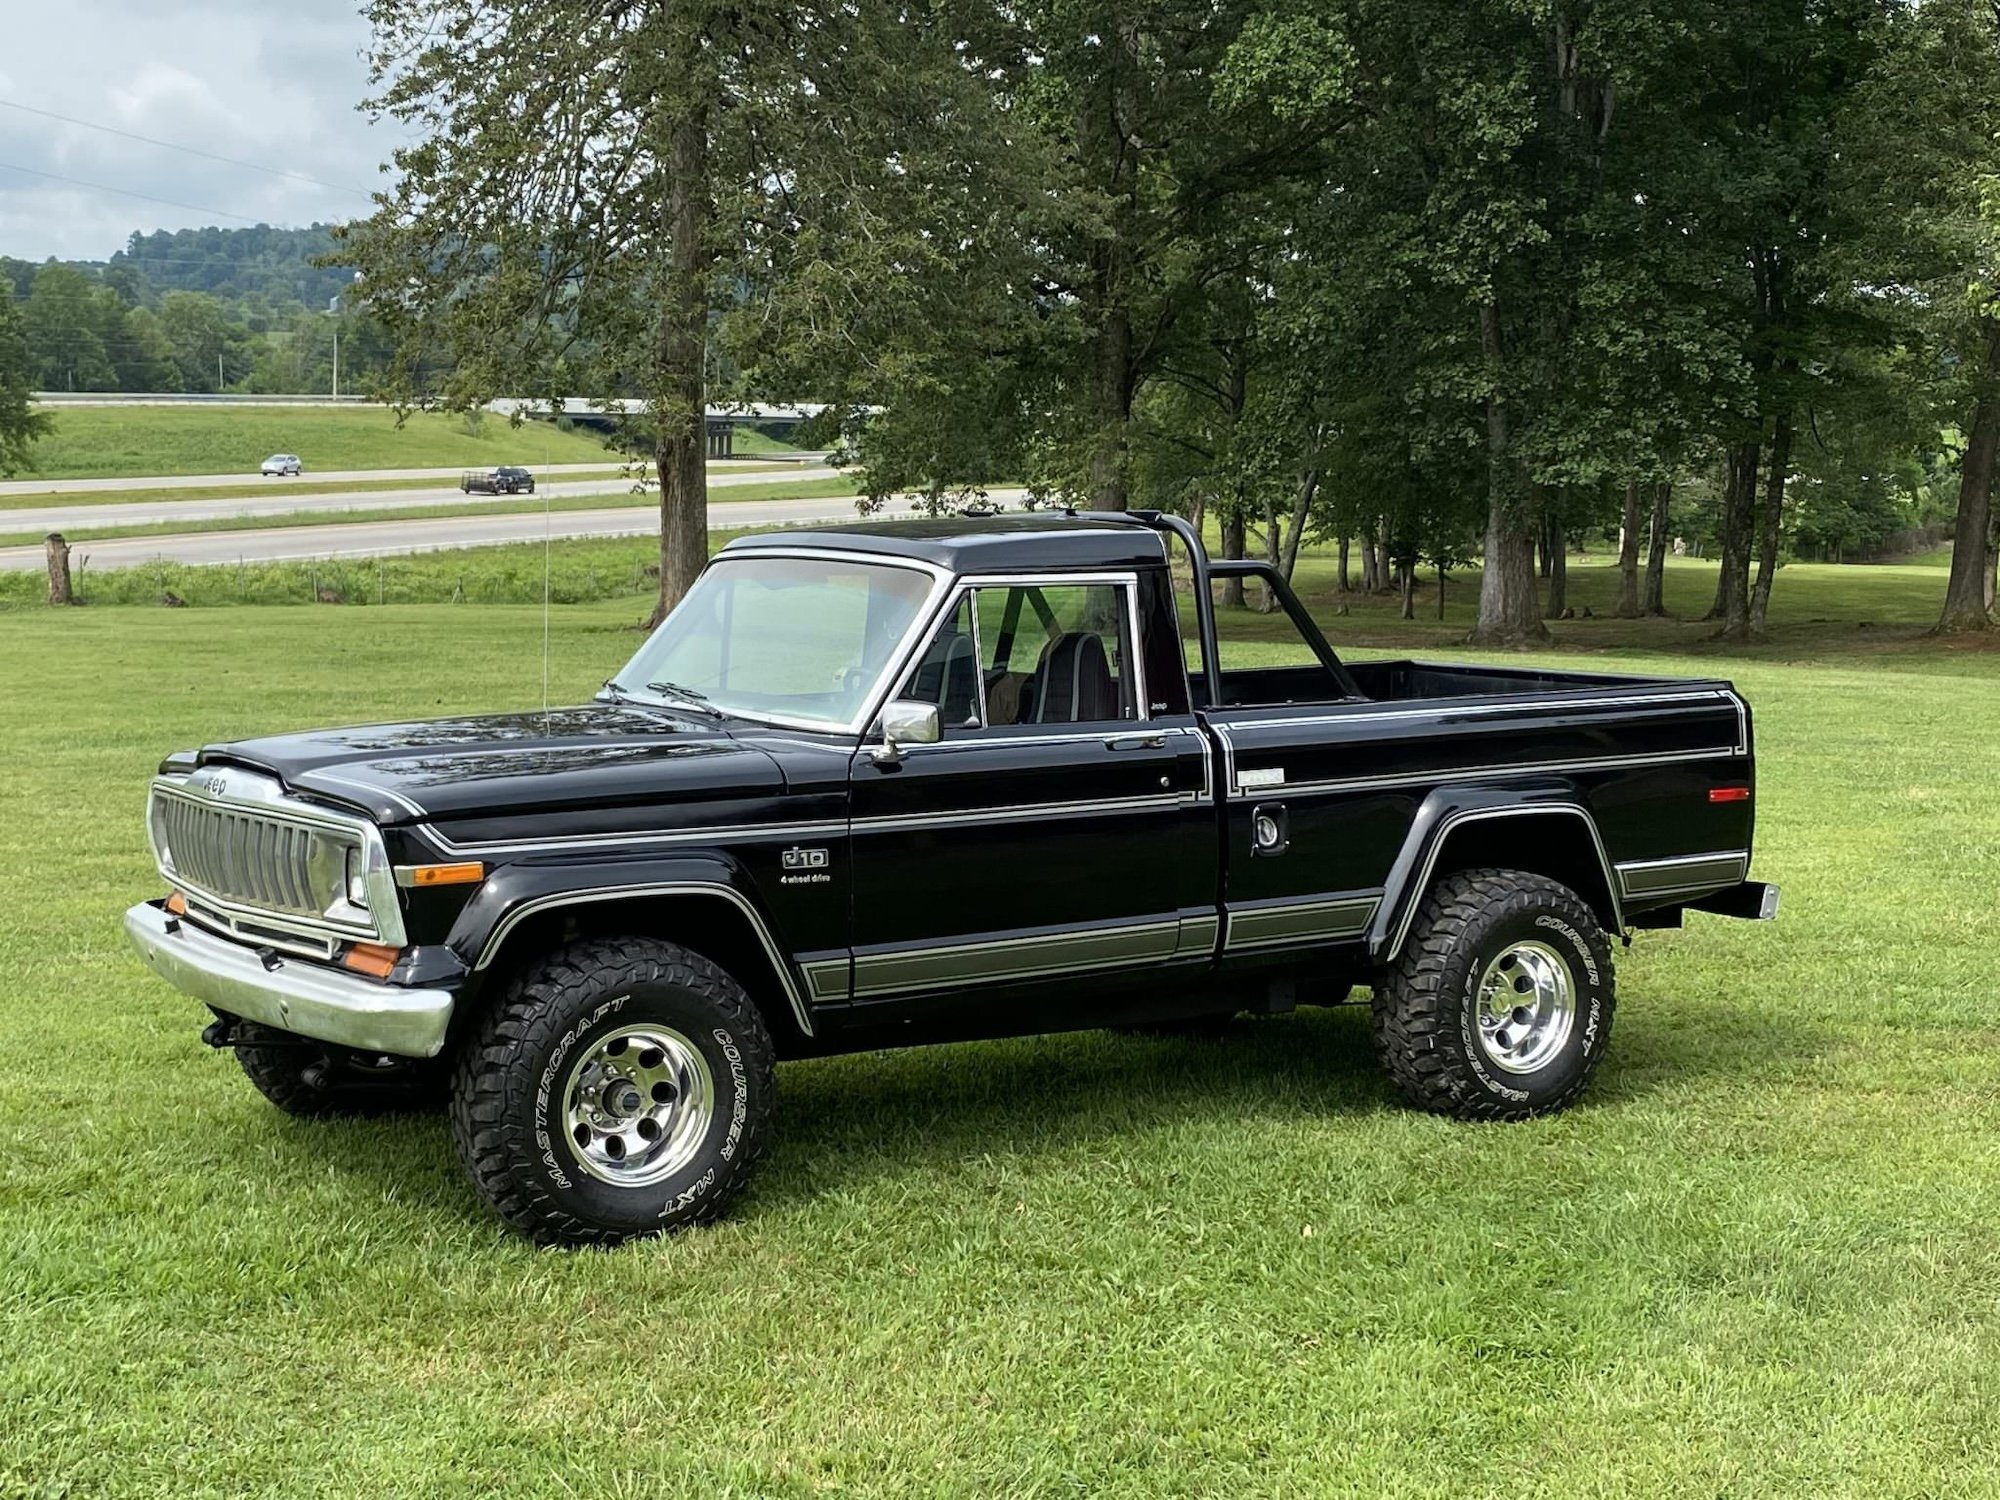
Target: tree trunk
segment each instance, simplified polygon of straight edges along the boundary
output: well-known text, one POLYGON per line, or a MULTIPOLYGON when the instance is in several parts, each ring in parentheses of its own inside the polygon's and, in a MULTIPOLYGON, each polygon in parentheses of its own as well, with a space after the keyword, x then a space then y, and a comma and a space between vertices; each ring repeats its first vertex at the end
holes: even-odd
POLYGON ((1387 592, 1395 587, 1387 541, 1389 533, 1389 519, 1385 516, 1379 519, 1378 523, 1374 565, 1375 589, 1379 592, 1387 592))
POLYGON ((1350 537, 1344 532, 1338 537, 1338 551, 1336 593, 1344 595, 1351 592, 1350 557, 1350 537))
MULTIPOLYGON (((1279 565, 1282 574, 1288 583, 1293 579, 1296 562, 1308 516, 1319 483, 1319 475, 1317 469, 1306 471, 1297 490, 1286 529, 1279 565)), ((1343 574, 1344 570, 1344 543, 1343 539, 1343 574)))
POLYGON ((1619 555, 1618 560, 1619 585, 1614 614, 1617 618, 1632 619, 1640 616, 1639 577, 1639 529, 1641 512, 1640 485, 1636 480, 1630 480, 1625 487, 1619 555))
POLYGON ((1498 304, 1490 301, 1480 311, 1480 331, 1491 389, 1486 402, 1488 512, 1477 622, 1468 640, 1478 645, 1515 645, 1545 639, 1547 632, 1539 617, 1534 566, 1534 532, 1529 518, 1524 516, 1511 479, 1507 409, 1498 384, 1503 365, 1498 304))
POLYGON ((48 602, 53 606, 66 606, 75 603, 70 564, 70 546, 60 533, 51 532, 45 540, 48 586, 48 602))
MULTIPOLYGON (((1265 560, 1274 568, 1279 568, 1281 561, 1281 540, 1278 507, 1274 497, 1266 500, 1264 520, 1265 560)), ((1258 611, 1264 613, 1275 613, 1279 607, 1275 590, 1266 585, 1260 589, 1258 611)))
MULTIPOLYGON (((652 623, 657 624, 684 596, 707 562, 705 364, 709 309, 710 235, 713 208, 709 177, 707 108, 692 104, 670 119, 668 230, 670 238, 668 276, 656 331, 655 360, 656 469, 661 487, 660 592, 652 623)), ((675 41, 686 48, 678 60, 691 81, 700 68, 700 40, 692 23, 683 21, 675 41)))
POLYGON ((1132 318, 1129 303, 1133 278, 1130 236, 1138 191, 1139 79, 1142 67, 1138 19, 1122 6, 1115 6, 1099 37, 1108 55, 1103 89, 1087 105, 1081 132, 1086 163, 1097 173, 1109 207, 1104 230, 1091 246, 1091 310, 1094 316, 1093 402, 1098 427, 1090 471, 1093 505, 1100 510, 1125 511, 1129 504, 1129 433, 1135 391, 1132 318))
POLYGON ((1128 466, 1129 427, 1132 401, 1130 369, 1132 343, 1130 313, 1120 305, 1106 308, 1097 336, 1095 384, 1094 394, 1098 431, 1091 469, 1092 503, 1095 510, 1124 511, 1129 507, 1128 466))
POLYGON ((1445 617, 1445 600, 1447 571, 1442 565, 1437 568, 1437 619, 1441 622, 1445 617))
POLYGON ((1722 533, 1719 550, 1720 571, 1715 599, 1707 619, 1721 622, 1723 639, 1745 639, 1748 632, 1748 594, 1751 534, 1756 487, 1761 456, 1761 443, 1756 439, 1731 445, 1728 454, 1722 533))
POLYGON ((1653 487, 1648 556, 1643 607, 1645 614, 1652 616, 1664 616, 1664 580, 1665 564, 1669 549, 1671 482, 1661 481, 1653 487))
POLYGON ((1765 501, 1758 528, 1758 569, 1750 600, 1747 623, 1748 635, 1760 640, 1765 634, 1769 599, 1778 563, 1784 493, 1787 481, 1790 449, 1793 435, 1791 414, 1787 411, 1776 418, 1768 462, 1765 501))
POLYGON ((1545 505, 1545 518, 1543 530, 1544 555, 1548 565, 1549 590, 1545 618, 1562 619, 1567 611, 1566 588, 1567 540, 1561 516, 1545 505))
POLYGON ((1982 319, 1984 366, 1969 428, 1963 461, 1952 559, 1943 611, 1936 630, 1940 633, 1990 629, 1992 622, 1992 491, 2000 445, 2000 319, 1982 319))
POLYGON ((1401 601, 1401 610, 1400 617, 1404 620, 1414 620, 1414 565, 1406 563, 1399 566, 1401 601))
MULTIPOLYGON (((1246 540, 1246 525, 1240 504, 1231 508, 1224 518, 1221 526, 1222 556, 1226 559, 1241 559, 1245 556, 1246 540)), ((1245 608, 1244 581, 1239 577, 1222 579, 1222 606, 1229 608, 1245 608)))

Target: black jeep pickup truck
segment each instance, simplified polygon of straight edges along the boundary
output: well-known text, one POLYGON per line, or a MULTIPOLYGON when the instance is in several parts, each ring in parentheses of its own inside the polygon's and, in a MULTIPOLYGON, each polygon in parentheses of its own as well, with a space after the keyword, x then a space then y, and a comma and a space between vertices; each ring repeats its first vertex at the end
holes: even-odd
POLYGON ((1467 1119, 1523 1119, 1570 1103, 1608 1046, 1614 999, 1612 936, 1679 924, 1685 909, 1767 918, 1778 893, 1748 878, 1755 794, 1748 708, 1727 682, 1394 661, 1344 664, 1266 564, 1210 562, 1185 522, 1138 512, 864 524, 735 540, 592 704, 549 711, 335 729, 216 745, 167 759, 150 793, 149 836, 170 895, 130 909, 125 928, 152 969, 213 1009, 205 1040, 232 1048, 251 1079, 277 1106, 303 1116, 442 1102, 476 1188, 507 1222, 545 1243, 599 1243, 711 1220, 742 1187, 764 1144, 778 1060, 885 1046, 1099 1026, 1198 1027, 1230 1014, 1334 1003, 1369 985, 1379 1052, 1395 1086, 1418 1106, 1467 1119), (1298 630, 1297 665, 1222 668, 1210 584, 1226 574, 1264 577, 1298 630))

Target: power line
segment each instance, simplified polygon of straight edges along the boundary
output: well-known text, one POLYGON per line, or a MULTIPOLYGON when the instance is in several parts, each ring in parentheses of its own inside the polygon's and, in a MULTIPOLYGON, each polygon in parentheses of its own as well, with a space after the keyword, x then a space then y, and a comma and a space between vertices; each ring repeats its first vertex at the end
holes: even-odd
POLYGON ((366 198, 373 198, 368 190, 354 186, 329 182, 298 172, 268 166, 138 134, 115 127, 76 118, 9 100, 0 99, 0 107, 5 107, 147 144, 215 161, 366 198))
POLYGON ((97 191, 120 195, 201 214, 233 219, 252 225, 265 222, 251 217, 166 199, 134 191, 86 181, 8 162, 0 162, 0 168, 97 191))

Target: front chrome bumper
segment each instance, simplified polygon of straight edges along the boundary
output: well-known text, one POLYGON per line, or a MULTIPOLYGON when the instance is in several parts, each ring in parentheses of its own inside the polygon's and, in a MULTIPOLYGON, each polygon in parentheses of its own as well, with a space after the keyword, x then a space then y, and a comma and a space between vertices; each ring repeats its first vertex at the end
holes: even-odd
POLYGON ((217 936, 148 902, 130 908, 124 918, 125 931, 148 966, 174 986, 223 1013, 359 1051, 411 1057, 434 1057, 442 1050, 453 1007, 451 990, 394 986, 355 977, 294 957, 274 958, 269 969, 254 950, 217 936))

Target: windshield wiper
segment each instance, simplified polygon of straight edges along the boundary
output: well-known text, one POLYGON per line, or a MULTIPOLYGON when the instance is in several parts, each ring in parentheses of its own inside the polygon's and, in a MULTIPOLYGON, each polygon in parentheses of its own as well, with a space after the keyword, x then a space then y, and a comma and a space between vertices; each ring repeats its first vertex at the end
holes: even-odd
POLYGON ((601 684, 601 691, 609 693, 615 702, 622 703, 631 701, 628 693, 614 677, 605 679, 601 684))
POLYGON ((711 705, 706 695, 694 689, 669 681, 662 680, 645 683, 647 690, 692 704, 697 710, 719 717, 724 717, 722 711, 711 705))

